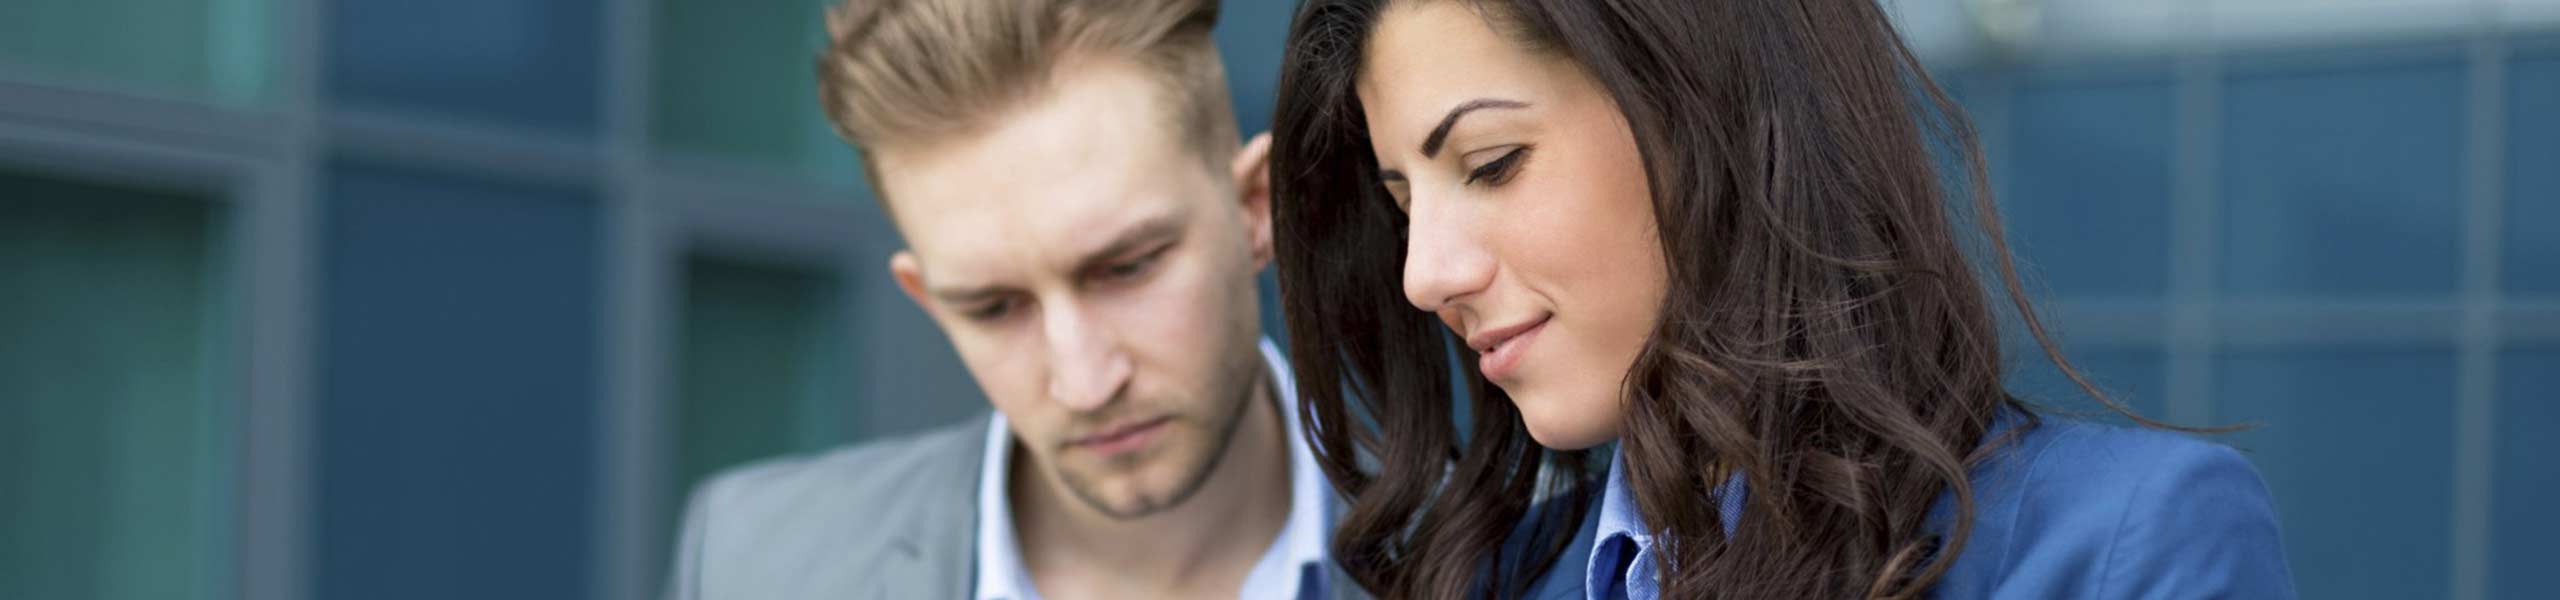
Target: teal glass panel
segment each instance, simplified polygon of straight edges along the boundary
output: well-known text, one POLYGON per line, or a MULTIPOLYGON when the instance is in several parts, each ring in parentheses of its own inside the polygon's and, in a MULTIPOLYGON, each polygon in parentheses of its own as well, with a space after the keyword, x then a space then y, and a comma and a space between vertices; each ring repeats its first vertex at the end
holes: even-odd
POLYGON ((235 106, 255 105, 269 98, 276 69, 275 0, 12 0, 0 3, 0 68, 46 82, 204 100, 235 106))
POLYGON ((793 0, 742 3, 717 0, 653 0, 655 35, 651 45, 651 141, 662 150, 799 171, 827 182, 857 183, 862 171, 851 148, 835 135, 819 105, 813 62, 825 44, 822 0, 793 0))
POLYGON ((698 257, 687 260, 679 344, 679 395, 673 419, 676 429, 678 483, 688 488, 716 470, 756 459, 797 452, 813 451, 849 441, 855 431, 856 400, 849 391, 852 381, 851 331, 838 281, 825 272, 720 258, 698 257))
POLYGON ((235 447, 228 301, 221 205, 193 195, 0 172, 0 290, 0 390, 0 598, 223 599, 235 588, 231 561, 235 447))

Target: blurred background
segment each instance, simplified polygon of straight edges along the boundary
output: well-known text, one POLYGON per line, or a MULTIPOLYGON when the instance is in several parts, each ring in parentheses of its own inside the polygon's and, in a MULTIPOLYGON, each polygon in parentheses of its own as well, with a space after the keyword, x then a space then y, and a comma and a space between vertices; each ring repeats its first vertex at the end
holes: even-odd
MULTIPOLYGON (((984 410, 984 401, 930 322, 894 291, 882 263, 898 242, 816 108, 809 60, 819 45, 819 0, 6 0, 0 3, 0 599, 641 598, 656 594, 684 490, 717 467, 943 424, 984 410)), ((1913 42, 1978 122, 2013 236, 2069 352, 2137 409, 2181 423, 2258 423, 2222 440, 2247 450, 2275 491, 2305 598, 2545 598, 2560 555, 2560 303, 2560 0, 1889 0, 1913 42)), ((1245 130, 1266 129, 1290 1, 1229 0, 1219 33, 1245 130)), ((2059 406, 2084 406, 2048 367, 2021 358, 2016 388, 2059 406)))

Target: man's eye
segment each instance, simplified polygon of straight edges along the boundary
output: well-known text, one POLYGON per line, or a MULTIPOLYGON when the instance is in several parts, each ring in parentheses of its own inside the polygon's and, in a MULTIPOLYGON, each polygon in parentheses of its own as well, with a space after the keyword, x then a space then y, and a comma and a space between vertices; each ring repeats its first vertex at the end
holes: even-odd
POLYGON ((1094 279, 1105 282, 1118 282, 1133 279, 1147 274, 1172 247, 1172 245, 1166 245, 1131 259, 1106 265, 1094 273, 1094 279))
POLYGON ((1144 274, 1157 257, 1154 253, 1140 258, 1108 265, 1102 272, 1104 278, 1114 280, 1122 280, 1132 278, 1144 274))
POLYGON ((1010 299, 999 299, 984 303, 965 312, 965 314, 970 320, 984 322, 998 320, 1010 313, 1014 302, 1010 299))

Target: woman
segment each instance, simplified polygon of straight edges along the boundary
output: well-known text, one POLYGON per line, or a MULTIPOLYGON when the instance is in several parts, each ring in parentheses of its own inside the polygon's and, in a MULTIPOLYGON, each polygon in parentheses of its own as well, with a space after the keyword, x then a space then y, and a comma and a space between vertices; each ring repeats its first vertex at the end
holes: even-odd
POLYGON ((1979 181, 1982 161, 1959 111, 1934 87, 1873 0, 1306 0, 1290 35, 1275 123, 1276 221, 1284 302, 1299 381, 1345 381, 1300 391, 1319 455, 1351 505, 1336 538, 1337 557, 1361 584, 1388 598, 1496 596, 1669 598, 2014 597, 2291 597, 2268 492, 2234 451, 2171 432, 2092 425, 2039 414, 2003 389, 1996 318, 1963 247, 1977 241, 2047 357, 2063 364, 2022 296, 1986 192, 1959 203, 1946 182, 1979 181), (1458 355, 1468 410, 1453 415, 1449 355, 1458 355), (1962 158, 1963 172, 1941 175, 1939 156, 1962 158))

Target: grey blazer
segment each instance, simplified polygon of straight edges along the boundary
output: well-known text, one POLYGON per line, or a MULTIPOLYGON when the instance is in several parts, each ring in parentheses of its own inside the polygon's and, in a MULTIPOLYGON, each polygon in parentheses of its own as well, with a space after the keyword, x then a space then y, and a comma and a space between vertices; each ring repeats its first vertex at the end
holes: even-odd
MULTIPOLYGON (((774 459, 724 471, 699 486, 688 505, 666 594, 668 600, 725 600, 969 598, 973 595, 978 484, 989 420, 983 417, 935 430, 804 457, 774 459)), ((1328 565, 1331 598, 1366 598, 1337 565, 1328 565)))

